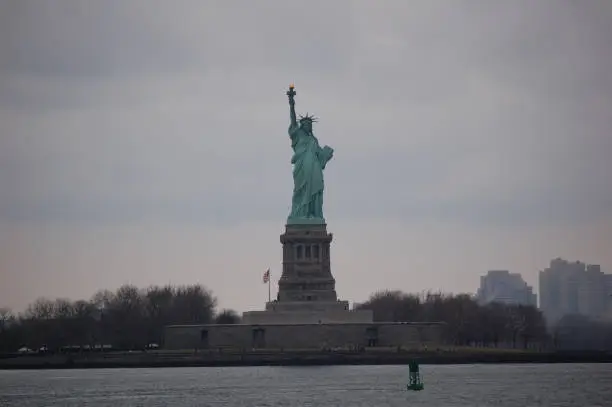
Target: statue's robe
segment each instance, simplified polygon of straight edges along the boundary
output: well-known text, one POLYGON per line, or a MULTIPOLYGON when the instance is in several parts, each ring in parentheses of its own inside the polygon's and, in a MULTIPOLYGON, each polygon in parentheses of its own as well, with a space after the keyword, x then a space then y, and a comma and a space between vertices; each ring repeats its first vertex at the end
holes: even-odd
POLYGON ((293 171, 294 186, 291 212, 288 219, 288 223, 299 223, 299 221, 324 223, 323 210, 322 211, 324 184, 323 170, 333 154, 333 149, 328 146, 321 148, 315 136, 297 124, 289 127, 289 135, 291 139, 291 145, 294 152, 291 161, 294 166, 293 171))

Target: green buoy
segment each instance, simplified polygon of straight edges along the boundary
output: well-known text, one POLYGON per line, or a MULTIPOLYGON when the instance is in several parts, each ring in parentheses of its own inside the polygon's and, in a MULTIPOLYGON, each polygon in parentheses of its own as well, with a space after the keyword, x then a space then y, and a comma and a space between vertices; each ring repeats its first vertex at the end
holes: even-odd
POLYGON ((419 391, 424 389, 424 385, 421 379, 419 371, 419 364, 415 361, 410 361, 409 364, 409 381, 407 385, 407 390, 419 391))

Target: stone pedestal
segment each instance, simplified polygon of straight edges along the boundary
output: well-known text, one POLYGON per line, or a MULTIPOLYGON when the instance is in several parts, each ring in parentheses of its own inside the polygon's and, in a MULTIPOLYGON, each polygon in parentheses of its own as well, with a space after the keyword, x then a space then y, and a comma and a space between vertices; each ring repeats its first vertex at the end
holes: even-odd
POLYGON ((331 273, 330 260, 330 246, 333 236, 327 232, 326 225, 322 225, 287 225, 285 233, 280 236, 280 241, 283 246, 283 268, 281 277, 278 283, 278 302, 293 302, 316 301, 337 302, 337 295, 335 289, 335 280, 331 273))
POLYGON ((372 322, 372 312, 368 310, 356 311, 350 311, 348 301, 340 301, 335 290, 335 280, 331 272, 330 259, 330 244, 333 238, 332 234, 327 233, 326 224, 287 224, 285 233, 280 236, 280 240, 283 246, 283 269, 278 285, 277 300, 266 303, 266 311, 252 311, 243 313, 243 322, 255 324, 328 323, 365 323, 372 322))

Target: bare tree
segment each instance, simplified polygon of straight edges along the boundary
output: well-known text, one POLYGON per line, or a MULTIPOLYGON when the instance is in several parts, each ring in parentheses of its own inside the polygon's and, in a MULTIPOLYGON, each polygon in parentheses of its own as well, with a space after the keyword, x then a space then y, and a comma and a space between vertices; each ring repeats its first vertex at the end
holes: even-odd
POLYGON ((14 317, 12 312, 10 308, 4 307, 0 307, 0 331, 4 331, 10 324, 14 317))
POLYGON ((44 319, 50 319, 54 317, 55 311, 55 303, 51 300, 43 297, 39 298, 33 303, 28 306, 25 313, 26 317, 39 320, 44 319))
POLYGON ((216 315, 215 320, 215 324, 235 324, 239 323, 241 319, 239 315, 233 310, 227 309, 223 309, 220 313, 216 315))
POLYGON ((439 292, 434 293, 408 294, 398 291, 385 290, 374 293, 367 301, 359 305, 358 308, 373 310, 375 321, 441 321, 446 323, 445 336, 447 342, 455 345, 482 346, 499 346, 501 342, 516 344, 520 338, 524 347, 528 347, 533 340, 546 341, 546 335, 543 330, 544 320, 540 312, 533 307, 521 306, 513 306, 495 303, 483 306, 479 305, 471 295, 465 294, 452 295, 439 292))

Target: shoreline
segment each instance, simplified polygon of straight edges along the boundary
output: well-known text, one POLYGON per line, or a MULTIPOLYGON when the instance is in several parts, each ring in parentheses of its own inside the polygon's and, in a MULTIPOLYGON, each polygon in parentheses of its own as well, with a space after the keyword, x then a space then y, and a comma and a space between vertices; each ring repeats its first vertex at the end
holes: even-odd
POLYGON ((529 364, 540 363, 612 363, 612 352, 578 351, 537 352, 521 351, 486 350, 488 351, 420 351, 413 352, 381 351, 349 352, 297 351, 220 351, 131 352, 119 352, 104 354, 46 355, 23 355, 11 357, 4 356, 0 361, 0 370, 84 369, 97 368, 139 368, 206 367, 271 366, 382 365, 407 365, 409 361, 414 360, 424 365, 443 364, 492 364, 525 363, 529 364))

